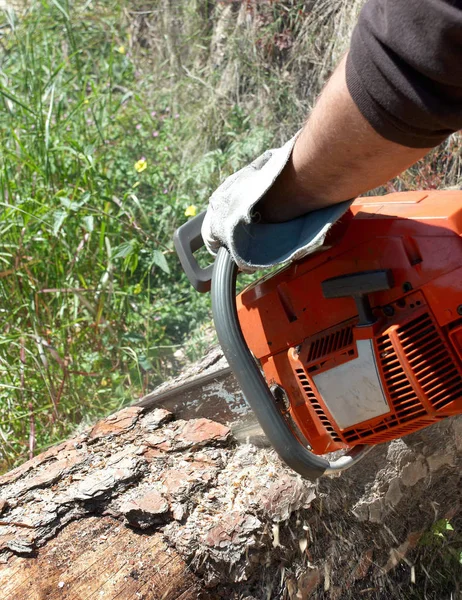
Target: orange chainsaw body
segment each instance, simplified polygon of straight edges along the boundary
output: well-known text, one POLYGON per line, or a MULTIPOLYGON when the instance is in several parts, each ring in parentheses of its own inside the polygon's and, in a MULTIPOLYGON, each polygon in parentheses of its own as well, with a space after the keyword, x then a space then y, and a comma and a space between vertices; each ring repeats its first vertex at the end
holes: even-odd
POLYGON ((321 251, 261 279, 244 290, 237 298, 238 317, 247 344, 260 363, 269 386, 284 390, 284 411, 294 426, 305 438, 316 455, 363 444, 372 445, 398 438, 432 424, 444 418, 462 413, 462 191, 433 191, 428 192, 407 192, 357 199, 343 218, 332 227, 321 251), (375 322, 361 324, 356 299, 346 291, 343 297, 324 297, 323 282, 335 281, 352 274, 366 274, 386 270, 392 274, 393 284, 389 289, 366 294, 375 322))

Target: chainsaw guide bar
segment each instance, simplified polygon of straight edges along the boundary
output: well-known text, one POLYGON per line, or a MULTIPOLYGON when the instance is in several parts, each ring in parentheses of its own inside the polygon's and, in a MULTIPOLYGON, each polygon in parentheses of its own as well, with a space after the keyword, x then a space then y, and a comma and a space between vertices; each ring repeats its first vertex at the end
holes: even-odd
POLYGON ((199 418, 207 418, 229 426, 236 441, 240 443, 251 443, 259 447, 266 447, 270 445, 250 407, 246 401, 232 372, 219 348, 213 348, 200 363, 194 366, 178 377, 163 384, 134 404, 147 409, 162 408, 173 413, 176 418, 186 419, 199 418))

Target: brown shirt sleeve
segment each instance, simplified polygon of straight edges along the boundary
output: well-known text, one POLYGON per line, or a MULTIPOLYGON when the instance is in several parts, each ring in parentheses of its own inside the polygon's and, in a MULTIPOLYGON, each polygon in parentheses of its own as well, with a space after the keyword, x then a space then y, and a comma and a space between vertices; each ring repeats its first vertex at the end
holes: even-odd
POLYGON ((377 132, 385 138, 409 147, 423 148, 436 146, 452 133, 462 128, 462 0, 369 0, 363 8, 353 34, 346 68, 347 86, 354 101, 363 115, 377 132))

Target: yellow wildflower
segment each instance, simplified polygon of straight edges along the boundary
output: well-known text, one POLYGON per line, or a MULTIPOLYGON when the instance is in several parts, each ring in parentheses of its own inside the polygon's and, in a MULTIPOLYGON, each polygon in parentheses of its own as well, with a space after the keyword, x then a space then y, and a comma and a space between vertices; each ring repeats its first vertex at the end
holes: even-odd
POLYGON ((122 45, 117 48, 117 52, 121 54, 125 54, 126 52, 126 50, 124 46, 122 45))
POLYGON ((138 283, 134 286, 133 291, 133 293, 136 295, 141 293, 143 288, 142 289, 142 285, 139 283, 138 283))
POLYGON ((143 172, 147 167, 147 162, 145 158, 143 157, 134 164, 134 169, 139 173, 143 172))
POLYGON ((192 217, 196 216, 197 212, 197 208, 195 205, 191 205, 186 208, 185 213, 184 213, 186 217, 192 217))

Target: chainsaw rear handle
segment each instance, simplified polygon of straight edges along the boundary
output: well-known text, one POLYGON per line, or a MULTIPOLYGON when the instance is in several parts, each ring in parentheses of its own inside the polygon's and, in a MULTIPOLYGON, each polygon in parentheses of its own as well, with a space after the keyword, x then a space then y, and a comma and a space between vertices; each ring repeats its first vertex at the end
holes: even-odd
POLYGON ((236 305, 236 285, 237 267, 226 248, 220 248, 216 258, 213 272, 211 292, 213 317, 219 341, 225 356, 245 396, 256 416, 265 434, 280 457, 289 467, 307 479, 314 480, 325 474, 333 474, 351 467, 364 457, 371 447, 357 446, 349 453, 332 462, 318 456, 309 451, 291 428, 277 407, 275 399, 266 382, 244 339, 238 319, 236 305))
POLYGON ((190 282, 196 290, 201 293, 210 292, 213 269, 213 263, 204 268, 200 267, 193 253, 203 246, 204 242, 201 233, 202 224, 205 217, 206 211, 189 220, 175 231, 174 238, 174 242, 175 248, 184 271, 190 282))

